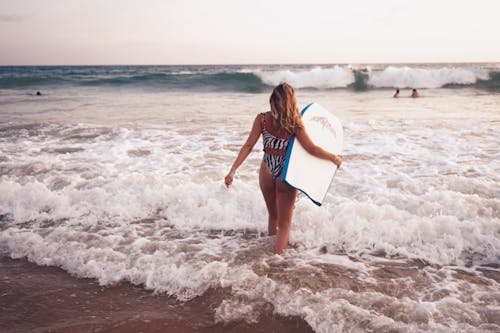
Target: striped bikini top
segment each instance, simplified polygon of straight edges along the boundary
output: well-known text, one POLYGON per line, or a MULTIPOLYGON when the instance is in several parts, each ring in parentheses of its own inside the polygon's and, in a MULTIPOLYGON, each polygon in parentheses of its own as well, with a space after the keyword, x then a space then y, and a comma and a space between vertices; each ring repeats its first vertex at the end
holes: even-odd
POLYGON ((266 128, 265 113, 261 113, 262 125, 262 134, 263 140, 264 152, 274 155, 280 155, 285 156, 287 148, 290 138, 286 139, 277 137, 271 134, 266 128))

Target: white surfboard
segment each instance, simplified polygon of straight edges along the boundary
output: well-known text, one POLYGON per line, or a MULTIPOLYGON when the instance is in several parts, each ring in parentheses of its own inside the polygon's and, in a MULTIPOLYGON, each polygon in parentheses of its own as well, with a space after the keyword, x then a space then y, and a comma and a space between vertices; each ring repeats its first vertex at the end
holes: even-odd
MULTIPOLYGON (((282 173, 282 181, 299 190, 305 194, 317 205, 321 205, 327 193, 337 169, 336 165, 331 161, 318 158, 311 155, 307 152, 296 138, 292 135, 287 151, 284 167, 282 173)), ((337 154, 341 154, 343 146, 343 129, 339 119, 318 104, 314 103, 310 103, 301 112, 303 122, 306 130, 311 139, 315 144, 332 153, 337 154)))

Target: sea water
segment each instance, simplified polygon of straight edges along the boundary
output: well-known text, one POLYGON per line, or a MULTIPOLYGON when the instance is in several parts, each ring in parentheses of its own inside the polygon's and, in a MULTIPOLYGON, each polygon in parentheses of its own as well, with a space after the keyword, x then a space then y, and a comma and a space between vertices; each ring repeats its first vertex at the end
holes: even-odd
POLYGON ((496 332, 500 330, 500 100, 499 64, 328 66, 293 65, 241 66, 0 67, 0 254, 6 257, 25 258, 39 265, 59 266, 74 276, 92 278, 105 286, 127 281, 157 293, 185 301, 203 297, 209 290, 226 289, 225 299, 213 306, 213 322, 257 321, 264 312, 303 318, 316 332, 372 331, 377 332, 496 332), (225 188, 223 181, 258 113, 267 111, 272 86, 286 80, 296 87, 299 108, 316 101, 341 118, 345 137, 344 162, 320 208, 303 195, 297 197, 288 250, 282 255, 273 255, 273 237, 267 236, 267 211, 257 181, 262 155, 260 140, 237 173, 232 188, 225 188), (412 88, 417 88, 423 97, 409 98, 412 88), (401 88, 400 98, 392 98, 395 88, 401 88))

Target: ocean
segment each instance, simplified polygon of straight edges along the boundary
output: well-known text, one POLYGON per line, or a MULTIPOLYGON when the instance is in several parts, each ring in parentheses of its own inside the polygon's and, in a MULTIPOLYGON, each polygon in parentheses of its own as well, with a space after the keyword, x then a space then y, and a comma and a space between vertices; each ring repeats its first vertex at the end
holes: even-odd
POLYGON ((0 327, 3 332, 74 332, 78 331, 125 332, 234 332, 500 332, 500 63, 484 64, 435 64, 120 66, 0 67, 0 327), (283 255, 273 255, 273 237, 267 236, 267 213, 258 183, 258 170, 262 156, 261 140, 237 173, 232 188, 224 187, 224 178, 248 134, 255 115, 269 110, 269 97, 273 86, 285 80, 296 88, 299 109, 314 101, 333 112, 343 122, 345 145, 343 162, 321 207, 317 207, 304 195, 298 195, 288 249, 283 255), (409 98, 413 88, 419 91, 422 98, 409 98), (391 98, 396 88, 400 89, 400 98, 391 98))

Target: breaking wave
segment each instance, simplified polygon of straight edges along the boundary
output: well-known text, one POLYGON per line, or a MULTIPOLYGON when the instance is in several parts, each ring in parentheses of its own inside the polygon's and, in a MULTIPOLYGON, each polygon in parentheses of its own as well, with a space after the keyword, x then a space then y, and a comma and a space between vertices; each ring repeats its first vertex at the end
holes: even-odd
POLYGON ((315 89, 319 90, 342 89, 352 89, 358 91, 373 89, 404 88, 427 88, 472 87, 477 89, 500 90, 500 71, 494 68, 487 69, 476 66, 451 67, 453 66, 435 67, 386 66, 375 69, 368 67, 357 69, 350 66, 301 66, 297 65, 283 66, 125 66, 41 67, 0 67, 0 89, 48 89, 56 87, 73 86, 117 88, 142 88, 186 91, 229 91, 249 93, 263 92, 285 80, 298 89, 315 89))

